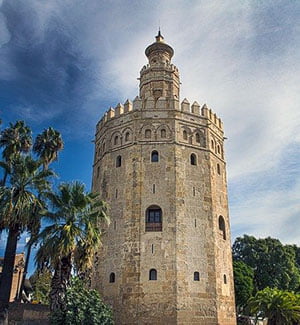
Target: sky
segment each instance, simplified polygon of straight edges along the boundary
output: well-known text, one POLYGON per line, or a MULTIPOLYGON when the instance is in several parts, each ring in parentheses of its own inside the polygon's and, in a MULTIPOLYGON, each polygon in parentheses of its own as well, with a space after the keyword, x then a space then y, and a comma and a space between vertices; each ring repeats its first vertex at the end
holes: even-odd
MULTIPOLYGON (((176 51, 172 62, 179 68, 181 79, 181 101, 186 97, 191 102, 197 100, 201 105, 206 103, 224 122, 226 140, 225 149, 227 164, 229 200, 232 240, 245 234, 261 237, 269 236, 280 239, 284 243, 300 244, 300 54, 300 1, 216 0, 205 1, 165 0, 157 1, 133 0, 113 1, 85 0, 0 0, 0 115, 4 128, 10 122, 22 119, 31 127, 35 136, 50 125, 61 132, 65 143, 65 149, 53 167, 60 176, 59 181, 82 180, 90 190, 95 125, 107 109, 134 97, 138 94, 138 83, 139 71, 147 61, 143 50, 153 42, 159 25, 167 43, 176 51)), ((3 252, 5 240, 2 235, 0 245, 0 256, 3 252)), ((18 251, 24 250, 25 239, 21 238, 18 251)))

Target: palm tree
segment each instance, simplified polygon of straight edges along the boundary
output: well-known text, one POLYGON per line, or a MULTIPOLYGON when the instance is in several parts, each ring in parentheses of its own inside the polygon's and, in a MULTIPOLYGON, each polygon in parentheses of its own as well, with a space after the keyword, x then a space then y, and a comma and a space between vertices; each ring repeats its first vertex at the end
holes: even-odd
POLYGON ((94 253, 100 244, 101 226, 101 222, 108 222, 107 209, 105 203, 99 199, 98 194, 90 193, 85 193, 84 186, 81 182, 76 182, 69 184, 63 184, 59 186, 58 194, 48 192, 48 199, 52 202, 54 212, 48 214, 49 219, 52 220, 52 224, 46 227, 39 235, 40 247, 36 256, 37 267, 41 269, 46 266, 54 271, 51 283, 50 302, 50 310, 53 312, 64 312, 66 308, 65 301, 66 290, 70 280, 72 270, 78 273, 86 271, 91 267, 94 253))
POLYGON ((299 295, 297 295, 292 292, 284 291, 278 289, 265 288, 265 289, 257 292, 255 296, 250 298, 248 302, 249 307, 251 312, 256 314, 257 316, 268 317, 268 325, 276 325, 280 324, 291 325, 296 322, 300 321, 300 302, 299 295))
POLYGON ((5 253, 0 288, 0 313, 3 317, 7 310, 11 287, 17 242, 22 231, 36 232, 40 225, 40 219, 41 215, 45 209, 45 203, 39 194, 50 190, 49 177, 55 174, 50 170, 41 170, 41 162, 35 160, 30 156, 17 155, 9 162, 10 166, 7 185, 0 186, 0 231, 8 229, 8 236, 5 253))
POLYGON ((24 121, 18 121, 14 124, 10 123, 10 126, 2 131, 1 130, 0 137, 0 147, 3 147, 2 156, 6 164, 7 162, 7 166, 4 170, 4 176, 2 181, 2 185, 5 185, 7 176, 10 168, 12 159, 16 156, 20 155, 22 153, 27 153, 31 149, 32 143, 32 139, 31 132, 30 128, 26 126, 24 121))
POLYGON ((52 128, 53 127, 48 127, 50 128, 46 129, 40 134, 37 137, 34 144, 33 149, 43 161, 44 168, 47 169, 50 163, 58 159, 58 152, 62 150, 63 148, 63 141, 60 133, 52 128))
MULTIPOLYGON (((38 156, 41 160, 43 164, 43 167, 46 171, 48 168, 50 163, 58 159, 58 154, 63 148, 64 144, 60 133, 51 127, 47 128, 49 129, 44 129, 44 131, 36 137, 33 147, 33 150, 38 156)), ((25 263, 24 270, 18 297, 18 301, 21 300, 23 288, 24 286, 31 253, 31 248, 34 243, 35 238, 37 234, 32 233, 29 241, 27 245, 27 250, 25 263)))

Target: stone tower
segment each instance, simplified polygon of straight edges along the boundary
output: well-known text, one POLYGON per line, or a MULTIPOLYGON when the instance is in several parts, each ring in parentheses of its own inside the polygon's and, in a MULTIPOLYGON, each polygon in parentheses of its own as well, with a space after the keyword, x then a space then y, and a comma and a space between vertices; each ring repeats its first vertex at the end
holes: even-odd
POLYGON ((116 324, 178 324, 229 325, 236 324, 235 315, 229 218, 228 213, 226 174, 223 146, 224 135, 222 122, 206 105, 200 106, 196 101, 191 105, 186 98, 179 104, 180 79, 178 70, 171 62, 174 52, 159 32, 155 42, 145 49, 149 62, 140 72, 140 92, 133 102, 128 101, 108 110, 97 124, 95 142, 95 156, 93 174, 93 190, 100 192, 103 199, 108 203, 111 221, 102 238, 103 245, 97 255, 91 285, 100 291, 105 301, 113 306, 116 324))

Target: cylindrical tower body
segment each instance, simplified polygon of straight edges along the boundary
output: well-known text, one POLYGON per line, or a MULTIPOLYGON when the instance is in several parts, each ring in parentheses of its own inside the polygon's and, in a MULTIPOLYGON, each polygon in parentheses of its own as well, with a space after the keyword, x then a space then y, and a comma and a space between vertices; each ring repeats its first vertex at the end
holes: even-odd
POLYGON ((179 71, 170 61, 174 50, 164 42, 160 32, 155 42, 145 50, 150 63, 141 70, 140 81, 140 97, 108 111, 97 125, 95 144, 95 156, 93 176, 93 190, 100 192, 102 199, 108 203, 111 222, 102 237, 102 247, 97 255, 91 285, 98 289, 106 302, 113 306, 116 324, 179 324, 236 325, 235 316, 231 251, 226 178, 226 167, 223 151, 223 126, 221 120, 204 105, 201 109, 196 101, 191 107, 186 99, 179 105, 179 71))

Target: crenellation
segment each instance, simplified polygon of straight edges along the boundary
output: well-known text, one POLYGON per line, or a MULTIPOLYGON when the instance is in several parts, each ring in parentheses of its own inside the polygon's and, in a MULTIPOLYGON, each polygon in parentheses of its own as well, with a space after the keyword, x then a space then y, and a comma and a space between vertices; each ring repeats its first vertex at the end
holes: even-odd
POLYGON ((124 113, 128 113, 128 112, 132 111, 133 108, 133 104, 132 103, 128 98, 124 104, 124 113))
POLYGON ((181 104, 181 110, 184 112, 190 112, 190 104, 189 102, 185 97, 181 104))
POLYGON ((150 96, 146 99, 145 108, 146 109, 154 109, 155 107, 155 99, 151 96, 150 96))
POLYGON ((194 101, 194 102, 191 107, 191 113, 195 114, 196 115, 200 115, 200 106, 197 101, 194 101))
POLYGON ((108 111, 107 110, 107 115, 108 119, 110 119, 114 117, 115 116, 115 112, 114 108, 110 107, 108 111))
POLYGON ((140 97, 138 96, 136 96, 133 102, 133 110, 138 110, 142 109, 142 101, 140 97))
POLYGON ((116 117, 124 113, 124 107, 121 103, 117 103, 119 104, 115 107, 115 117, 116 117))

